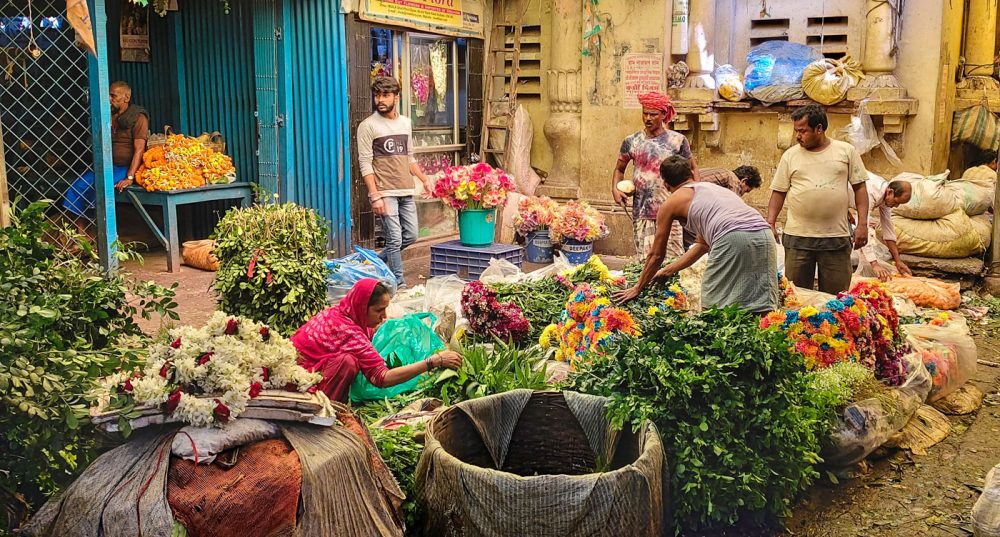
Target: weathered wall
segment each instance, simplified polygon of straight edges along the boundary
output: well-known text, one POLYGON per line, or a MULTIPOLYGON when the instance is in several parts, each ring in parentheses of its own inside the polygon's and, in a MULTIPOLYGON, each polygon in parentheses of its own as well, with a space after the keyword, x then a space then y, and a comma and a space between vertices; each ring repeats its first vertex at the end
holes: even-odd
MULTIPOLYGON (((629 52, 661 52, 674 62, 685 57, 669 55, 671 0, 644 0, 633 2, 603 2, 599 4, 602 31, 600 53, 583 57, 582 164, 580 181, 582 197, 608 213, 612 229, 623 230, 597 247, 601 251, 620 254, 630 250, 629 219, 611 205, 610 182, 620 143, 625 136, 642 128, 640 111, 622 109, 619 80, 622 56, 629 52)), ((962 34, 962 2, 941 2, 937 0, 909 0, 905 5, 895 73, 910 96, 919 100, 918 113, 908 119, 904 135, 889 138, 902 160, 902 167, 892 167, 877 149, 863 157, 870 170, 890 177, 903 170, 931 174, 948 166, 954 72, 962 34)), ((707 147, 698 129, 688 132, 699 166, 732 168, 746 163, 759 167, 765 185, 746 200, 761 209, 767 201, 770 178, 783 151, 779 146, 779 114, 785 111, 769 112, 728 112, 720 114, 722 133, 719 147, 707 147)), ((739 46, 748 34, 734 27, 734 9, 748 9, 743 0, 716 0, 716 62, 732 62, 742 69, 746 47, 739 46)), ((548 114, 548 104, 544 95, 541 101, 525 101, 535 126, 533 165, 543 169, 551 168, 552 156, 542 130, 548 114)), ((511 14, 524 9, 526 21, 540 21, 543 27, 543 57, 551 44, 544 28, 549 26, 551 0, 521 0, 510 7, 511 14)), ((829 3, 827 15, 854 5, 858 11, 851 14, 852 20, 864 21, 863 0, 836 0, 829 3)), ((852 32, 848 44, 852 56, 861 58, 865 40, 852 32)), ((848 114, 831 115, 832 132, 850 121, 848 114)))

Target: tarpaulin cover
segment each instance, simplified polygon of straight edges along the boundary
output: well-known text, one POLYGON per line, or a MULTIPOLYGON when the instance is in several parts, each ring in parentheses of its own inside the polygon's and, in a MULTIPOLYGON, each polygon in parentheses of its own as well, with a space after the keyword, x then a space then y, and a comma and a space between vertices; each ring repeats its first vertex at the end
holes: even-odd
POLYGON ((663 446, 654 425, 648 421, 635 430, 615 431, 606 420, 606 398, 567 392, 516 391, 460 403, 438 416, 427 429, 425 447, 417 469, 418 498, 427 511, 425 534, 439 536, 478 536, 517 535, 550 536, 598 535, 659 536, 664 525, 663 446))

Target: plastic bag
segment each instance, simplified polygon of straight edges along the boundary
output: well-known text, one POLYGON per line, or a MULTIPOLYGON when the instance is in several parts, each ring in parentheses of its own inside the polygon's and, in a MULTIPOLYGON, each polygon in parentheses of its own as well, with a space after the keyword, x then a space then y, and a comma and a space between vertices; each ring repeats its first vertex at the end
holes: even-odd
POLYGON ((374 251, 355 246, 355 253, 339 259, 325 261, 330 273, 327 279, 327 302, 331 304, 337 303, 360 280, 366 278, 372 278, 376 279, 388 287, 391 295, 395 295, 397 288, 397 281, 392 271, 378 256, 374 251))
POLYGON ((549 265, 526 274, 523 281, 537 281, 560 274, 567 270, 576 268, 576 266, 570 263, 561 250, 554 253, 553 263, 549 265))
POLYGON ((930 278, 918 277, 897 277, 885 282, 888 289, 895 295, 903 295, 913 301, 916 306, 944 310, 952 310, 958 308, 961 304, 960 284, 947 282, 930 278))
POLYGON ((183 242, 181 248, 183 264, 206 271, 219 271, 219 260, 212 252, 215 246, 215 240, 209 239, 201 240, 183 242))
POLYGON ((726 64, 717 67, 714 74, 716 85, 720 96, 724 99, 734 102, 740 101, 744 98, 746 94, 743 83, 740 78, 739 74, 732 65, 726 64))
POLYGON ((809 46, 785 41, 769 41, 751 49, 747 56, 747 66, 743 85, 750 96, 768 104, 803 98, 804 94, 801 83, 803 71, 809 64, 822 58, 819 52, 809 46))
POLYGON ((973 506, 971 515, 975 537, 1000 537, 1000 463, 988 472, 986 478, 982 493, 973 506))
POLYGON ((679 283, 687 292, 688 310, 693 313, 697 313, 701 311, 701 291, 703 282, 704 274, 707 268, 708 260, 708 256, 704 256, 687 269, 682 270, 678 273, 679 283))
POLYGON ((466 283, 455 275, 449 275, 441 277, 434 277, 427 281, 425 285, 426 292, 424 298, 424 310, 433 313, 438 319, 434 326, 434 330, 443 341, 449 341, 453 336, 462 319, 461 300, 461 294, 466 283))
POLYGON ((951 170, 946 170, 942 173, 930 176, 923 176, 909 173, 897 175, 892 181, 904 180, 910 183, 912 192, 909 202, 893 209, 893 214, 912 219, 925 219, 929 220, 941 218, 950 214, 959 208, 959 201, 954 191, 944 187, 951 170))
MULTIPOLYGON (((399 319, 389 319, 380 326, 373 339, 373 346, 385 360, 386 365, 390 369, 416 363, 445 348, 444 344, 431 328, 436 319, 434 315, 429 313, 407 315, 399 319)), ((381 400, 414 390, 419 382, 420 376, 398 385, 382 388, 375 387, 359 372, 350 389, 350 399, 354 402, 381 400)))
POLYGON ((802 86, 805 93, 809 98, 823 105, 833 105, 845 99, 849 90, 857 85, 864 75, 857 61, 846 56, 841 60, 826 58, 810 63, 804 70, 802 76, 802 86))
POLYGON ((903 330, 906 335, 906 342, 917 352, 931 377, 933 385, 928 397, 928 402, 933 402, 957 390, 975 374, 977 367, 977 347, 968 330, 967 325, 957 323, 944 326, 936 326, 925 324, 912 324, 903 326, 903 330))
POLYGON ((896 216, 892 217, 897 237, 897 248, 902 253, 944 259, 962 258, 980 254, 984 251, 981 240, 972 224, 970 217, 963 210, 959 209, 947 216, 934 220, 917 220, 896 216))
POLYGON ((839 416, 828 441, 823 447, 821 455, 826 463, 835 466, 849 466, 861 461, 877 448, 882 445, 893 435, 904 427, 925 400, 931 388, 931 378, 923 364, 915 354, 911 353, 903 358, 907 373, 905 382, 900 386, 889 391, 890 401, 885 401, 879 398, 871 398, 848 405, 839 416))
POLYGON ((862 156, 877 147, 881 147, 888 161, 894 166, 901 166, 902 162, 891 147, 878 132, 870 116, 865 110, 865 101, 861 101, 857 115, 853 115, 849 124, 836 131, 836 137, 853 145, 862 156))
POLYGON ((496 258, 492 258, 489 263, 487 268, 480 274, 479 280, 485 284, 496 283, 516 283, 520 281, 524 278, 524 274, 519 267, 504 259, 496 258))

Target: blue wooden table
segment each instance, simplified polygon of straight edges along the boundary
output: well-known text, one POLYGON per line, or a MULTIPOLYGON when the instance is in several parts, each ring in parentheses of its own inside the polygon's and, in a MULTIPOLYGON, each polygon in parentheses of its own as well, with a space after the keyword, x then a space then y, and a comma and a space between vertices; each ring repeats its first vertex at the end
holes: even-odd
POLYGON ((180 271, 181 260, 177 226, 177 206, 221 200, 240 200, 242 207, 248 207, 252 200, 252 191, 250 183, 233 183, 229 184, 209 185, 195 188, 149 192, 139 186, 133 185, 116 194, 116 202, 131 202, 150 229, 167 252, 167 270, 172 273, 180 271), (160 206, 163 212, 163 230, 156 224, 146 210, 146 206, 160 206))

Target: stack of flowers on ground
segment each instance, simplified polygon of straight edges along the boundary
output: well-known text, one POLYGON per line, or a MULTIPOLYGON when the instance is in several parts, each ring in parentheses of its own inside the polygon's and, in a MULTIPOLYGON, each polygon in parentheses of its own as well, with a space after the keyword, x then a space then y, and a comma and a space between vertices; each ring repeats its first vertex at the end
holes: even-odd
POLYGON ((112 408, 123 408, 127 406, 162 406, 165 413, 194 426, 222 425, 244 413, 249 401, 267 389, 307 392, 314 392, 322 375, 308 372, 296 363, 297 352, 291 343, 264 325, 245 318, 229 316, 217 311, 203 328, 186 326, 170 330, 168 340, 152 346, 145 368, 141 371, 120 372, 102 380, 97 395, 98 401, 112 408))
POLYGON ((497 292, 478 281, 473 281, 466 285, 462 290, 461 304, 464 317, 469 321, 469 328, 475 335, 488 338, 497 338, 502 341, 517 342, 522 341, 529 334, 531 327, 520 308, 510 302, 501 303, 497 299, 497 292))
POLYGON ((597 292, 588 284, 582 284, 574 290, 558 323, 550 325, 542 332, 539 342, 542 347, 556 347, 555 359, 575 363, 585 352, 596 352, 622 334, 635 336, 639 334, 637 325, 631 314, 625 310, 613 307, 609 299, 597 292))

